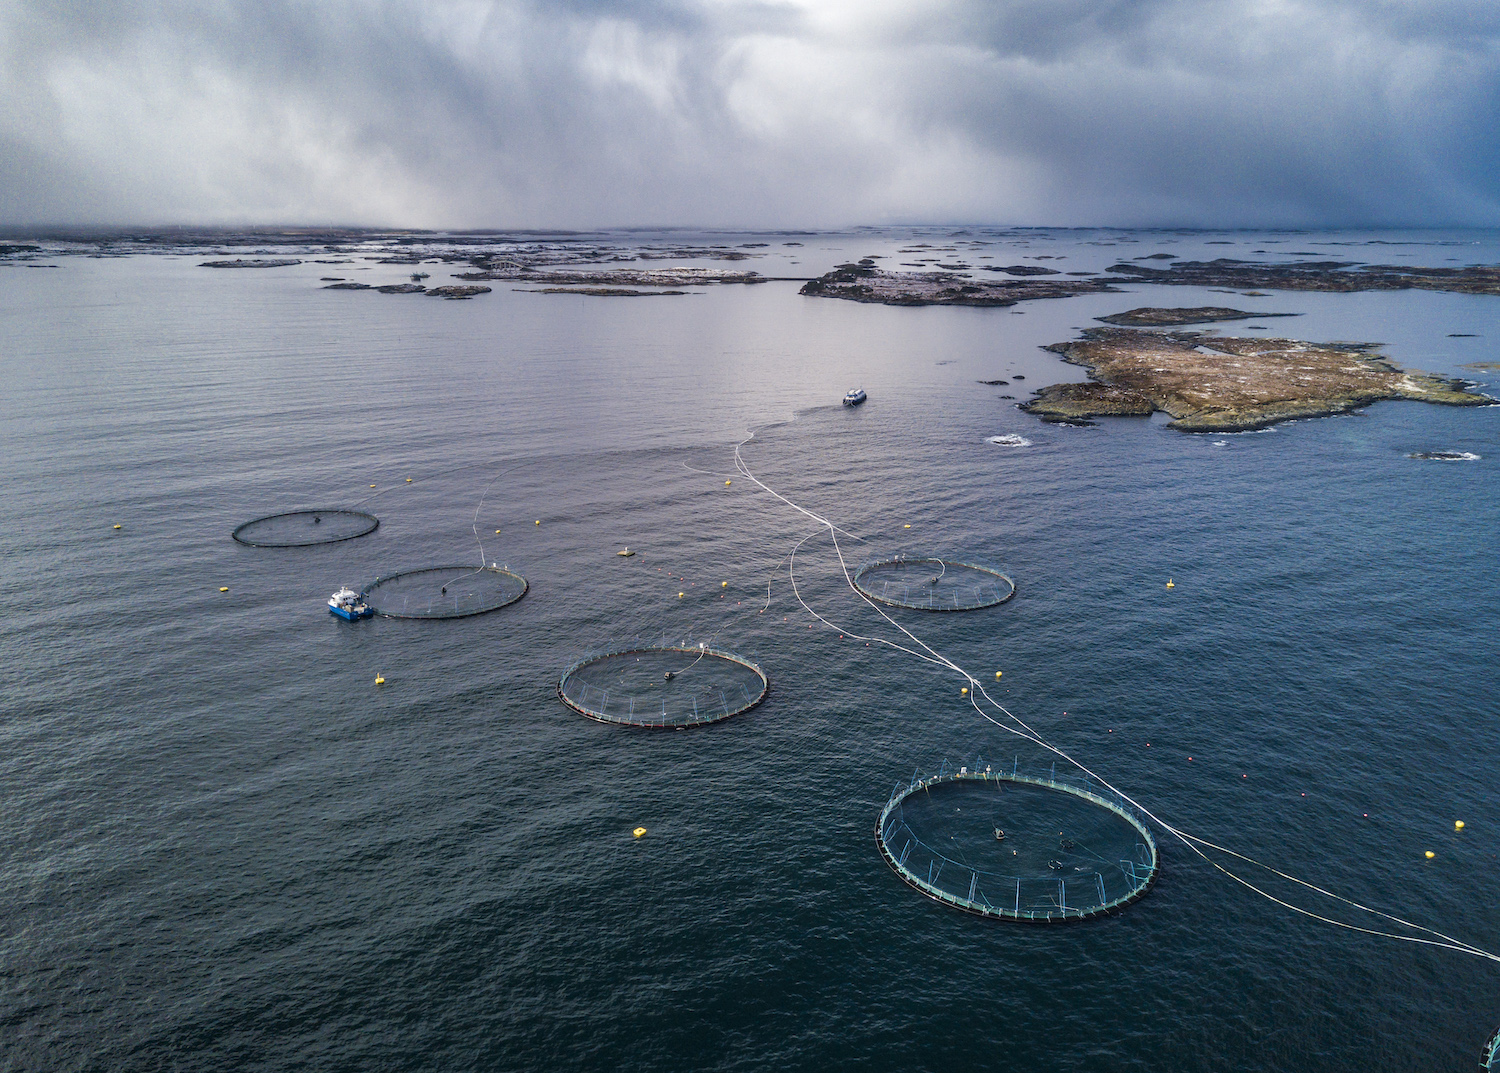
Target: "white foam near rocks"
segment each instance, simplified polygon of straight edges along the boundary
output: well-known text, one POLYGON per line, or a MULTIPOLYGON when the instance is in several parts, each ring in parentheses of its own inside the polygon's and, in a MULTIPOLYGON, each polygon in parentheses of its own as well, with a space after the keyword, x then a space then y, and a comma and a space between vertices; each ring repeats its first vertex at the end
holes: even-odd
POLYGON ((1014 434, 1006 434, 988 437, 985 442, 993 445, 1005 447, 1028 447, 1032 445, 1031 441, 1022 436, 1014 434))

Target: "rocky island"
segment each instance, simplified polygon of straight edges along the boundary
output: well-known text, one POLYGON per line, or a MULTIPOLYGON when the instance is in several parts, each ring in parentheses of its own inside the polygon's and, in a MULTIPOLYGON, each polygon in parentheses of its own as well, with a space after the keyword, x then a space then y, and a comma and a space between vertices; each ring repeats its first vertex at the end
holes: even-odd
POLYGON ((222 268, 264 268, 287 267, 301 264, 301 259, 253 259, 238 258, 231 260, 208 261, 200 263, 199 267, 222 268))
POLYGON ((840 265, 824 275, 805 284, 798 293, 810 296, 837 298, 859 302, 909 306, 924 305, 1009 306, 1024 300, 1071 297, 1082 294, 1115 291, 1107 280, 1036 278, 976 282, 968 276, 946 271, 899 272, 877 269, 869 258, 854 263, 840 265))
POLYGON ((1125 312, 1094 318, 1105 323, 1129 327, 1171 327, 1192 324, 1264 317, 1296 316, 1300 314, 1274 313, 1253 313, 1225 307, 1202 307, 1180 308, 1142 307, 1125 312))
POLYGON ((1285 420, 1345 412, 1385 399, 1410 399, 1452 405, 1488 405, 1496 400, 1467 390, 1463 382, 1402 369, 1375 353, 1379 344, 1337 342, 1320 344, 1280 338, 1232 338, 1197 332, 1151 332, 1117 328, 1085 329, 1082 339, 1044 347, 1089 370, 1093 382, 1045 387, 1020 408, 1050 422, 1083 423, 1096 416, 1145 415, 1160 410, 1173 416, 1172 427, 1185 431, 1222 432, 1250 430, 1285 420))
POLYGON ((1453 268, 1377 265, 1332 261, 1274 263, 1250 262, 1224 258, 1206 262, 1180 261, 1159 269, 1129 262, 1112 265, 1107 271, 1126 277, 1123 282, 1246 289, 1270 289, 1339 292, 1414 289, 1500 295, 1500 265, 1473 265, 1453 268))
POLYGON ((735 271, 705 268, 681 267, 658 269, 611 269, 598 270, 539 268, 517 264, 499 264, 472 271, 454 273, 455 279, 521 282, 554 286, 630 287, 679 287, 687 285, 728 284, 753 284, 767 282, 769 278, 752 271, 735 271))

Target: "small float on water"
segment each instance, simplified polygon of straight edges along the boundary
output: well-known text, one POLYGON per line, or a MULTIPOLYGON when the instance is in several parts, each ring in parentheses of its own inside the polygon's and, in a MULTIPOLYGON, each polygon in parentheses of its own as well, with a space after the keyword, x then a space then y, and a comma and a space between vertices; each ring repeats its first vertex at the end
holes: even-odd
POLYGON ((847 392, 843 397, 842 402, 844 406, 849 407, 856 406, 866 401, 867 395, 863 388, 859 388, 847 392))
POLYGON ((373 616, 374 610, 361 598, 360 594, 346 587, 342 587, 329 598, 328 603, 330 613, 350 621, 373 616))

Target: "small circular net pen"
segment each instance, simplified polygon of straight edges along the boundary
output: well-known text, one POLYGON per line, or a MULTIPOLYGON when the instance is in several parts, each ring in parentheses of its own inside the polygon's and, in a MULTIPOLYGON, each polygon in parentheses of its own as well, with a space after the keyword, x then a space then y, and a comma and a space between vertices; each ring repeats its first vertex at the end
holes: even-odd
POLYGON ((287 512, 254 519, 237 527, 231 534, 235 541, 252 547, 299 547, 338 542, 367 535, 380 526, 378 518, 364 512, 334 509, 287 512))
POLYGON ((903 881, 934 900, 981 916, 1022 922, 1053 923, 1083 921, 1117 911, 1146 894, 1158 875, 1159 861, 1156 841, 1135 811, 1115 794, 1092 780, 1075 781, 1052 770, 1028 775, 1015 767, 995 771, 990 765, 950 769, 947 764, 934 776, 915 775, 908 783, 898 784, 880 815, 875 834, 882 855, 903 881))
POLYGON ((466 617, 493 611, 519 600, 527 592, 528 584, 522 576, 496 565, 486 567, 460 566, 430 567, 379 577, 362 591, 361 597, 378 615, 399 618, 438 619, 466 617))
POLYGON ((1011 598, 1016 592, 1015 582, 1008 576, 990 567, 934 557, 900 556, 862 564, 852 577, 855 587, 867 596, 888 605, 930 611, 963 611, 995 606, 1011 598))
POLYGON ((558 686, 558 697, 573 710, 598 721, 635 726, 681 728, 720 721, 755 707, 767 695, 769 681, 759 666, 737 655, 704 646, 637 647, 585 657, 564 671, 558 686))
POLYGON ((1482 1052, 1480 1062, 1480 1069, 1492 1073, 1500 1073, 1500 1030, 1497 1031, 1487 1042, 1482 1052))

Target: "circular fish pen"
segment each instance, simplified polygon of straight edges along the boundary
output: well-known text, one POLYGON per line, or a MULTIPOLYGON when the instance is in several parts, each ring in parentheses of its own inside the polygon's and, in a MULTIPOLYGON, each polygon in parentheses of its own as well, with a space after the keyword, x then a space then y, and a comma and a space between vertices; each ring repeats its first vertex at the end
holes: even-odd
POLYGON ((864 595, 887 605, 929 611, 964 611, 994 606, 1009 600, 1016 592, 1015 582, 1008 576, 990 567, 933 557, 899 555, 894 557, 862 564, 853 576, 853 584, 864 595))
POLYGON ((731 653, 707 647, 682 645, 633 648, 588 656, 569 667, 561 677, 557 691, 560 699, 570 708, 596 721, 634 726, 683 728, 720 721, 754 708, 766 697, 770 683, 758 665, 731 653))
POLYGON ((1034 775, 977 766, 942 769, 932 777, 914 776, 910 782, 896 787, 881 813, 874 833, 883 857, 903 881, 931 899, 981 916, 1030 923, 1076 922, 1114 913, 1143 896, 1158 878, 1159 859, 1156 841, 1138 814, 1114 793, 1089 779, 1077 783, 1052 771, 1034 775))
POLYGON ((1480 1068, 1488 1073, 1500 1073, 1500 1029, 1487 1041, 1481 1055, 1480 1068))
POLYGON ((231 535, 236 542, 253 547, 300 547, 339 542, 365 536, 377 529, 380 523, 377 517, 360 511, 333 509, 286 512, 253 519, 235 528, 231 535))
POLYGON ((496 610, 519 600, 529 589, 523 576, 493 564, 486 567, 460 566, 427 567, 379 577, 361 592, 361 597, 378 615, 399 618, 438 619, 466 617, 496 610))

